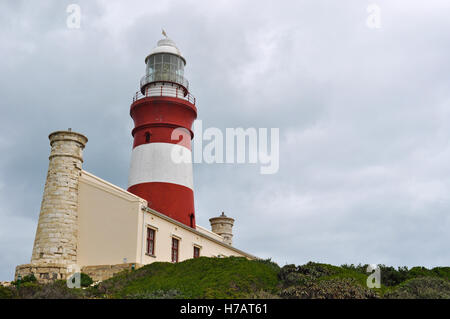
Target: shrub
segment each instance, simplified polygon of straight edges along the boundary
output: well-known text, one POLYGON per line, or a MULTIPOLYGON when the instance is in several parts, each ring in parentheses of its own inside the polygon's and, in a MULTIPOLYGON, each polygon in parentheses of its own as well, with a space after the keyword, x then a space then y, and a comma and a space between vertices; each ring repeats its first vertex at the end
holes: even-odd
POLYGON ((303 274, 316 279, 325 276, 329 276, 335 274, 336 274, 336 272, 333 268, 333 266, 311 262, 308 262, 307 264, 300 266, 297 267, 297 272, 301 274, 303 274))
POLYGON ((367 288, 360 286, 354 279, 329 279, 331 280, 310 281, 303 285, 292 286, 281 291, 280 296, 287 299, 371 299, 378 298, 378 295, 373 291, 367 288))
POLYGON ((436 267, 431 270, 431 271, 437 276, 444 279, 450 280, 450 267, 436 267))
POLYGON ((16 288, 17 294, 19 298, 26 299, 77 299, 83 297, 83 292, 79 289, 72 289, 68 288, 65 280, 58 280, 54 282, 42 285, 34 282, 28 282, 20 285, 20 288, 16 288))
POLYGON ((92 278, 88 275, 84 273, 81 273, 80 279, 80 283, 81 287, 89 287, 93 282, 92 278))
POLYGON ((394 267, 382 265, 379 265, 380 270, 381 274, 381 283, 386 286, 394 286, 399 284, 403 282, 409 278, 410 274, 407 267, 400 267, 396 270, 394 267))
POLYGON ((176 298, 244 298, 255 291, 264 290, 270 292, 275 292, 278 282, 278 271, 273 263, 266 261, 255 261, 240 257, 215 258, 201 257, 177 263, 157 262, 144 266, 134 271, 122 273, 100 283, 94 294, 110 297, 125 298, 132 296, 147 296, 152 298, 164 296, 167 292, 176 290, 181 293, 171 297, 176 298))
POLYGON ((37 280, 33 273, 30 274, 25 276, 20 280, 20 284, 18 280, 17 281, 13 281, 11 284, 15 286, 24 284, 25 283, 29 283, 29 282, 33 283, 37 282, 37 280))
POLYGON ((9 287, 4 287, 0 285, 0 299, 12 299, 13 297, 13 293, 12 289, 8 288, 9 287))
POLYGON ((450 282, 446 280, 441 278, 429 277, 421 277, 417 278, 411 279, 400 285, 394 290, 385 294, 384 297, 390 299, 450 299, 450 282))
POLYGON ((334 268, 338 268, 333 266, 310 262, 306 264, 301 266, 296 266, 292 264, 286 265, 280 269, 278 277, 282 282, 284 286, 299 285, 303 285, 320 278, 337 274, 339 272, 334 268))
POLYGON ((130 294, 125 297, 128 299, 174 299, 181 296, 182 294, 179 290, 173 289, 171 290, 157 290, 150 292, 146 291, 142 291, 137 293, 130 294))
POLYGON ((347 270, 355 271, 361 274, 367 274, 367 267, 369 266, 368 264, 362 265, 361 263, 357 265, 352 264, 348 265, 349 264, 344 264, 340 266, 342 269, 347 270))
POLYGON ((271 260, 271 258, 267 258, 269 259, 258 259, 255 261, 261 263, 270 267, 276 272, 278 273, 280 270, 280 266, 276 263, 271 260))
POLYGON ((294 264, 290 264, 282 267, 278 273, 278 278, 286 285, 294 284, 292 283, 297 279, 293 277, 296 277, 297 268, 294 264))
POLYGON ((252 292, 248 294, 245 298, 246 299, 280 299, 280 296, 271 292, 270 292, 263 290, 257 290, 259 291, 252 292))

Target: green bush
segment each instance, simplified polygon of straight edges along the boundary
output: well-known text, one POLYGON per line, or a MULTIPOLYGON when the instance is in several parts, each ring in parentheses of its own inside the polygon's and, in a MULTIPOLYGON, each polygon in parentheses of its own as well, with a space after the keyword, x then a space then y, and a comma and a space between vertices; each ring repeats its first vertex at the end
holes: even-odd
POLYGON ((280 297, 287 299, 373 299, 378 298, 378 295, 373 291, 360 285, 353 279, 347 279, 335 278, 328 280, 310 281, 305 284, 293 286, 283 289, 280 293, 280 297))
POLYGON ((350 265, 346 264, 341 265, 340 267, 345 270, 355 271, 361 274, 367 274, 367 267, 369 266, 368 264, 362 265, 361 263, 357 265, 351 264, 350 265))
POLYGON ((13 292, 11 288, 5 287, 4 287, 0 285, 0 299, 12 299, 13 297, 13 292))
POLYGON ((180 292, 170 297, 177 298, 245 298, 257 291, 262 290, 270 292, 276 292, 278 269, 270 262, 252 261, 242 257, 213 258, 201 257, 200 258, 190 259, 179 263, 157 262, 150 264, 131 272, 124 272, 102 282, 93 293, 109 297, 128 298, 132 296, 139 296, 152 298, 160 296, 162 291, 162 296, 166 296, 168 291, 176 291, 180 292))
POLYGON ((171 290, 156 290, 151 292, 143 290, 143 291, 131 294, 126 296, 127 299, 174 299, 178 297, 182 294, 179 290, 173 289, 171 290))
POLYGON ((27 275, 22 278, 19 283, 19 281, 20 280, 14 281, 10 284, 17 286, 17 285, 21 285, 25 283, 29 283, 29 282, 33 283, 37 282, 37 280, 33 273, 28 275, 27 275))
POLYGON ((310 262, 304 265, 298 266, 291 264, 283 266, 279 272, 279 278, 284 281, 285 285, 295 284, 299 278, 304 278, 317 279, 325 276, 329 276, 337 273, 335 268, 339 268, 329 265, 310 262))
MULTIPOLYGON (((377 265, 380 267, 381 277, 381 281, 382 285, 389 287, 394 287, 410 279, 426 277, 436 277, 445 279, 450 281, 450 267, 436 267, 430 270, 424 267, 414 267, 409 270, 407 266, 395 268, 390 266, 381 265, 377 265)), ((342 265, 341 268, 343 269, 356 271, 362 274, 367 274, 366 271, 368 265, 363 265, 359 264, 358 266, 352 265, 342 265)))
POLYGON ((450 299, 450 282, 444 279, 435 277, 420 277, 418 278, 410 279, 397 287, 396 289, 385 294, 384 297, 390 299, 450 299))
POLYGON ((72 289, 68 288, 65 280, 58 280, 54 282, 46 284, 40 284, 33 282, 29 282, 25 283, 18 288, 16 288, 17 292, 19 298, 26 299, 77 299, 83 297, 83 291, 80 289, 72 289))
POLYGON ((437 277, 442 278, 448 280, 450 280, 450 267, 436 267, 431 270, 437 277))
POLYGON ((409 278, 410 278, 410 272, 407 267, 398 267, 396 270, 394 267, 382 265, 379 265, 380 270, 381 274, 381 283, 386 286, 395 286, 403 282, 409 278))
POLYGON ((278 273, 278 278, 282 281, 285 286, 291 285, 296 283, 297 279, 297 266, 293 264, 289 264, 284 266, 283 266, 278 273))
POLYGON ((334 268, 339 268, 329 265, 316 263, 312 262, 308 262, 307 264, 300 266, 297 267, 297 271, 298 273, 306 275, 315 279, 326 276, 335 275, 338 271, 334 268))
POLYGON ((278 273, 280 270, 280 266, 276 263, 271 260, 271 258, 267 258, 269 259, 258 259, 254 261, 261 263, 270 267, 276 272, 278 273))
POLYGON ((81 273, 80 279, 80 283, 81 287, 89 287, 93 282, 92 278, 88 275, 84 273, 81 273))

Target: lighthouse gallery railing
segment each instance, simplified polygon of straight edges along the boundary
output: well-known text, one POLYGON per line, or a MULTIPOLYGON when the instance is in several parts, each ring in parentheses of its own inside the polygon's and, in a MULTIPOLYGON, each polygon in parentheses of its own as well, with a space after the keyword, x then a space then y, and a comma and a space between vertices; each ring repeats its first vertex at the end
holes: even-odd
POLYGON ((141 88, 150 83, 155 82, 161 81, 166 82, 171 82, 180 84, 188 90, 189 90, 189 81, 182 76, 171 72, 156 72, 154 73, 145 75, 141 78, 140 82, 140 86, 141 88))
POLYGON ((158 87, 146 87, 143 95, 139 90, 133 97, 133 102, 143 98, 149 97, 160 96, 173 97, 182 99, 187 101, 195 105, 196 101, 195 97, 189 93, 185 94, 185 92, 183 89, 175 88, 164 86, 158 87))

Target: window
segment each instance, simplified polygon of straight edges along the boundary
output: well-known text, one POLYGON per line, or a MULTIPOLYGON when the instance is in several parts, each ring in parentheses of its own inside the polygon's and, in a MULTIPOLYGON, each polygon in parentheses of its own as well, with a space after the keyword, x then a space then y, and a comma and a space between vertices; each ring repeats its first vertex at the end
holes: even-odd
POLYGON ((172 238, 172 262, 178 262, 179 242, 179 240, 175 238, 172 238))
POLYGON ((148 143, 150 142, 150 135, 152 135, 148 132, 146 132, 145 135, 145 142, 148 143))
POLYGON ((147 228, 147 254, 153 256, 155 253, 155 230, 150 228, 147 228))
POLYGON ((183 60, 179 57, 175 55, 166 53, 160 53, 151 56, 147 61, 147 73, 150 81, 168 81, 183 84, 184 64, 183 60))
POLYGON ((194 245, 194 249, 193 258, 197 258, 200 257, 200 248, 195 246, 194 245))
POLYGON ((195 223, 194 220, 195 216, 192 212, 189 216, 190 218, 190 227, 193 228, 194 228, 195 224, 194 226, 195 223))

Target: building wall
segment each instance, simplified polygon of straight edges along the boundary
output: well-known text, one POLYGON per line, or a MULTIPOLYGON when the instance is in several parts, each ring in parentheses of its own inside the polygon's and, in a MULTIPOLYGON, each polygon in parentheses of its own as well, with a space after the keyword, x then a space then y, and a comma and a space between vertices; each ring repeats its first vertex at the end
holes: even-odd
POLYGON ((118 266, 127 263, 124 268, 129 268, 131 264, 135 264, 136 268, 156 261, 171 262, 172 237, 179 239, 179 262, 193 257, 194 246, 200 247, 200 256, 214 257, 223 256, 243 256, 251 259, 256 258, 223 242, 222 237, 200 226, 196 229, 191 228, 147 207, 146 201, 83 170, 80 178, 79 195, 79 207, 78 266, 89 272, 91 276, 102 280, 123 268, 118 266), (146 254, 146 243, 147 227, 155 228, 155 253, 153 257, 146 254))
POLYGON ((142 239, 140 245, 142 259, 137 262, 142 264, 146 264, 157 261, 171 262, 171 255, 172 237, 179 239, 179 262, 193 257, 193 252, 194 246, 200 247, 200 256, 212 257, 225 256, 241 256, 253 259, 254 257, 236 249, 223 242, 223 238, 214 233, 208 234, 210 232, 200 226, 200 231, 191 229, 182 224, 170 220, 163 215, 149 209, 144 212, 142 221, 140 224, 140 235, 142 239), (147 227, 155 229, 155 257, 146 254, 146 231, 147 227))
POLYGON ((111 265, 124 263, 124 257, 129 262, 136 262, 137 258, 137 246, 138 218, 140 214, 141 208, 145 201, 136 196, 93 175, 83 171, 80 178, 78 215, 79 221, 78 250, 78 258, 77 263, 79 266, 102 265, 111 265))

